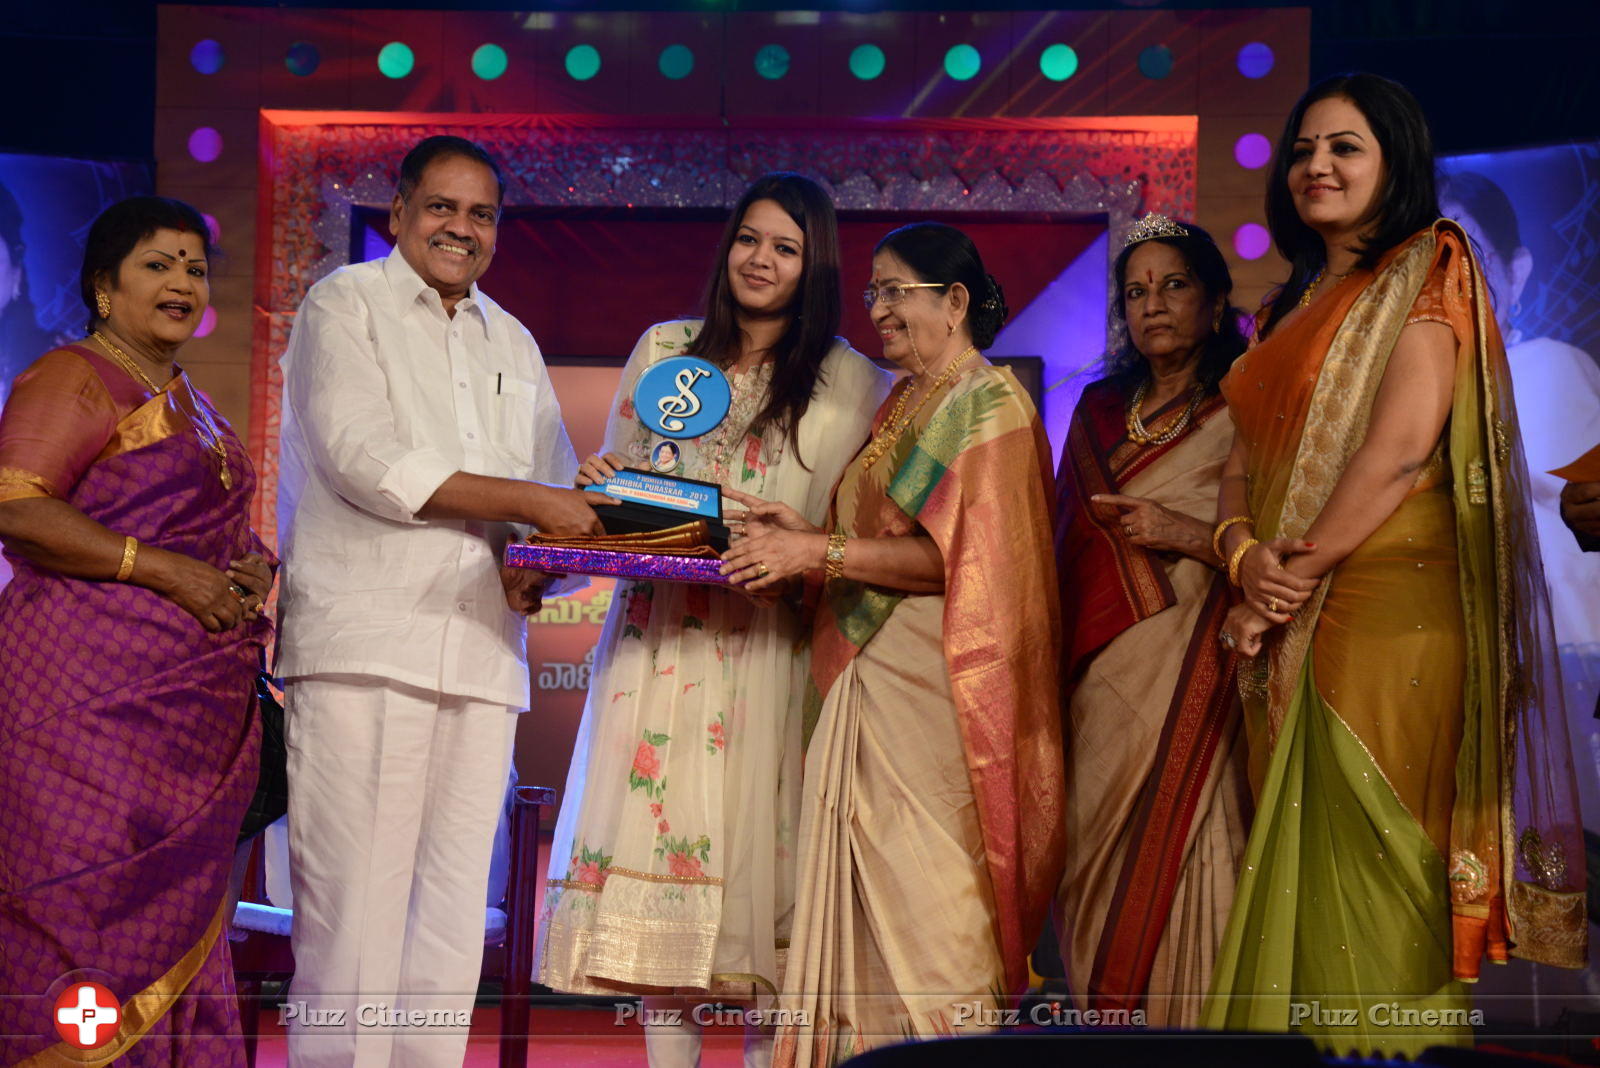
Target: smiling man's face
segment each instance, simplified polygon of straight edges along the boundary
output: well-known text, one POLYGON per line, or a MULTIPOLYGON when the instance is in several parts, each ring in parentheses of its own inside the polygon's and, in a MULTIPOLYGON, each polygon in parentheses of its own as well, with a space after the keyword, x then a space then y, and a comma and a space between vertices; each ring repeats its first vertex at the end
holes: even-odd
POLYGON ((430 287, 438 291, 447 310, 467 294, 468 289, 487 269, 493 257, 500 209, 497 181, 491 168, 466 156, 443 156, 426 166, 418 183, 405 198, 397 194, 391 208, 390 229, 405 260, 430 287))

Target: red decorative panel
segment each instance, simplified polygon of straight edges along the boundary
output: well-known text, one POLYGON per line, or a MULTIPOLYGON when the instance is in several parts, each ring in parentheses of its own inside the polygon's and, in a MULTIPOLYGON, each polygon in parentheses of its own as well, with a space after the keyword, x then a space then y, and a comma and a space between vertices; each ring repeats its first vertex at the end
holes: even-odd
POLYGON ((1197 113, 1201 34, 1197 31, 1202 13, 1159 11, 1155 12, 1121 12, 1108 15, 1107 86, 1106 113, 1126 115, 1188 115, 1197 113), (1163 76, 1157 76, 1165 67, 1160 59, 1170 55, 1170 67, 1163 76), (1140 69, 1141 58, 1147 61, 1146 69, 1140 69))

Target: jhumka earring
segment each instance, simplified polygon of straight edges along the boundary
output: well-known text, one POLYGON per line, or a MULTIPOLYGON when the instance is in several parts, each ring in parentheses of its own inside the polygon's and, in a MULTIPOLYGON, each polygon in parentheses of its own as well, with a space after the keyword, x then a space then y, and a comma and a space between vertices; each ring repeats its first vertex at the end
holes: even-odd
POLYGON ((108 318, 111 310, 111 304, 108 296, 102 291, 96 290, 95 295, 96 308, 100 319, 104 320, 108 318))

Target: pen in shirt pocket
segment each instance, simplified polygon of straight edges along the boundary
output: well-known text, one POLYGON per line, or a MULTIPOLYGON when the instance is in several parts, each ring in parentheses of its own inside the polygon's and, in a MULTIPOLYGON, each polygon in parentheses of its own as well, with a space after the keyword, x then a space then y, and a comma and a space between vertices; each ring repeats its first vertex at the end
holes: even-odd
POLYGON ((497 371, 496 380, 496 395, 501 395, 502 380, 503 374, 497 371))

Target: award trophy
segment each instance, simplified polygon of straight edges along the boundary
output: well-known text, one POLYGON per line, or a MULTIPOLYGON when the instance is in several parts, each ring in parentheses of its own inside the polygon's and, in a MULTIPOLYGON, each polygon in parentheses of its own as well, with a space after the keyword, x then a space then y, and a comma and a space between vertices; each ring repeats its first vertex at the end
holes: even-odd
POLYGON ((507 546, 505 564, 545 571, 638 579, 726 584, 720 572, 720 552, 727 549, 729 533, 722 519, 721 491, 715 484, 664 473, 676 467, 682 451, 677 441, 703 436, 722 422, 731 407, 731 389, 721 369, 697 357, 672 357, 654 364, 641 375, 634 393, 635 410, 643 423, 662 439, 651 447, 652 471, 622 470, 602 484, 585 487, 586 492, 602 494, 617 502, 596 510, 607 534, 574 538, 535 534, 524 543, 507 546))

